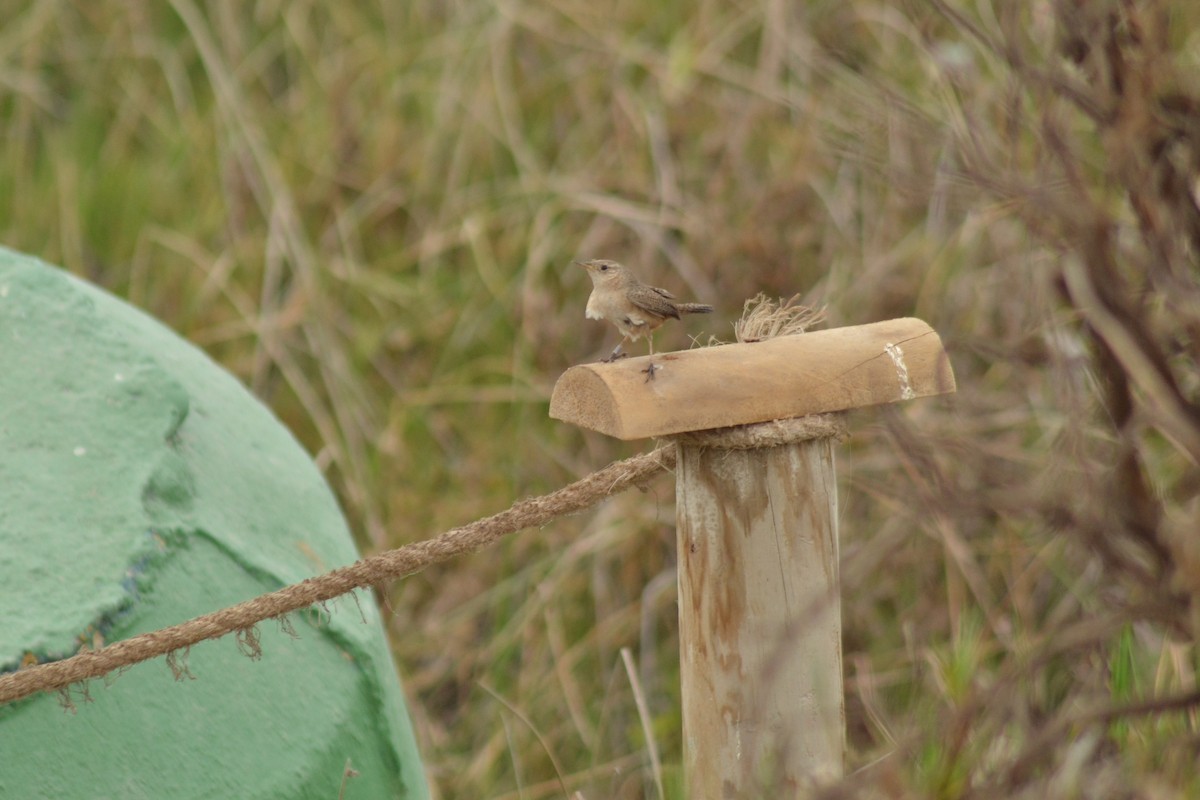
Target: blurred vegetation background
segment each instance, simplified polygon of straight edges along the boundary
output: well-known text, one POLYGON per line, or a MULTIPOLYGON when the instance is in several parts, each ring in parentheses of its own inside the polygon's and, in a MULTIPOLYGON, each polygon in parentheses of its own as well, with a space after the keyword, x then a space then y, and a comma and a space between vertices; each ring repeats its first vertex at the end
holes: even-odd
MULTIPOLYGON (((849 764, 834 797, 1199 797, 1195 601, 1200 588, 1199 382, 1200 4, 1150 0, 831 0, 739 2, 320 2, 289 0, 137 3, 0 0, 0 240, 92 280, 162 319, 241 377, 304 442, 332 481, 367 553, 414 541, 555 487, 645 446, 610 441, 547 419, 549 389, 565 367, 604 355, 615 334, 582 316, 590 284, 570 259, 607 256, 637 267, 645 279, 719 308, 658 338, 663 349, 689 346, 688 336, 729 338, 744 299, 762 291, 828 305, 831 327, 918 315, 941 332, 958 374, 956 397, 855 414, 839 456, 849 764)), ((663 759, 668 796, 680 796, 673 485, 667 476, 653 487, 388 588, 382 600, 436 797, 563 797, 559 777, 586 798, 657 795, 622 649, 630 647, 663 759)))

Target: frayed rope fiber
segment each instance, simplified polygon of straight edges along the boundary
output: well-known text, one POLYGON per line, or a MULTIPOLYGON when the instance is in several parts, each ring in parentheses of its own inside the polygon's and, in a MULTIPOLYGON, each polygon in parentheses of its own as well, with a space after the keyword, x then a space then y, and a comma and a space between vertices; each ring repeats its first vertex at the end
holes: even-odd
POLYGON ((98 650, 82 652, 60 661, 41 664, 0 676, 0 704, 12 702, 41 691, 60 690, 77 683, 208 640, 249 629, 256 624, 334 598, 360 588, 370 587, 417 573, 434 564, 478 550, 513 532, 546 524, 558 517, 580 511, 632 486, 642 484, 662 470, 671 470, 676 463, 676 448, 672 443, 645 454, 616 462, 550 494, 519 501, 506 510, 428 539, 365 558, 350 565, 189 621, 113 643, 98 650))

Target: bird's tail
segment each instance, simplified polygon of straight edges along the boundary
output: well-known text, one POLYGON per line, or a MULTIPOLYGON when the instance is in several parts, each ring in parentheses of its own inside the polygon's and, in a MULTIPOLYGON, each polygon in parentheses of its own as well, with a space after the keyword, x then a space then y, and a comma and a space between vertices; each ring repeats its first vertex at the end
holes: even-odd
POLYGON ((680 303, 675 306, 680 314, 690 313, 710 313, 714 311, 714 307, 706 304, 692 303, 680 303))

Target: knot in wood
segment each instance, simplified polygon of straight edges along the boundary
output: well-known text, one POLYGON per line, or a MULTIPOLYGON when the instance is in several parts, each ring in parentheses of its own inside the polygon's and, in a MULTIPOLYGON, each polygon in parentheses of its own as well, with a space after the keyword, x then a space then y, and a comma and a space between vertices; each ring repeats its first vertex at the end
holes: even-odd
POLYGON ((848 433, 843 413, 828 413, 706 430, 679 433, 665 438, 681 445, 739 450, 755 449, 779 446, 791 443, 831 437, 841 441, 848 437, 848 433))

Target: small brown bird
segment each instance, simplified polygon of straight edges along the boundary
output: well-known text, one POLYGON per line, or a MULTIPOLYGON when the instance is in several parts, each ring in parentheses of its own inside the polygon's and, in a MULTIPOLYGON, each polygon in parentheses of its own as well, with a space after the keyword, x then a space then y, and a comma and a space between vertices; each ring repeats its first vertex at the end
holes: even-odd
MULTIPOLYGON (((573 262, 586 269, 593 283, 593 289, 586 306, 587 319, 606 320, 614 324, 624 337, 604 361, 609 362, 623 356, 622 347, 626 340, 635 341, 644 335, 648 340, 650 357, 653 357, 653 332, 669 318, 679 319, 681 314, 713 312, 713 306, 704 304, 677 302, 672 294, 664 289, 648 286, 640 282, 628 268, 614 261, 600 259, 583 262, 573 262)), ((654 378, 656 368, 652 361, 645 370, 648 381, 654 378)))

